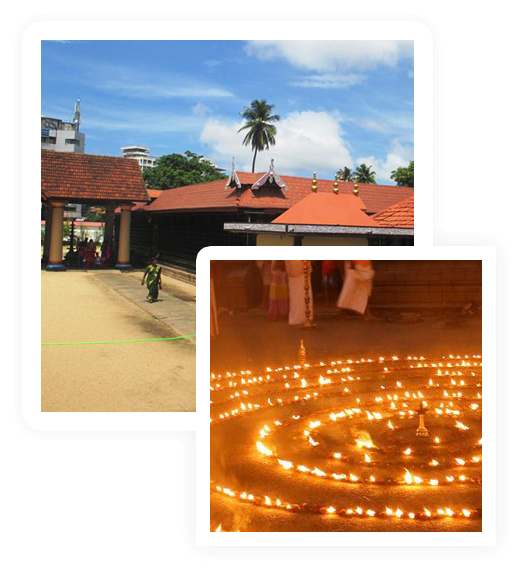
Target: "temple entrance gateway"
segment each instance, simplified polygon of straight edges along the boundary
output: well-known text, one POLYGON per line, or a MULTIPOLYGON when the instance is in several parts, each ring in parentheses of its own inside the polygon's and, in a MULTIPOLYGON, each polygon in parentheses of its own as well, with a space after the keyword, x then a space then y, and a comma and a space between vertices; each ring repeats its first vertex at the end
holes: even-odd
POLYGON ((130 268, 130 239, 131 225, 130 212, 134 202, 148 202, 149 198, 141 174, 140 166, 132 159, 71 153, 60 153, 53 151, 41 150, 41 200, 45 208, 46 223, 44 236, 43 261, 46 265, 46 269, 53 271, 62 271, 66 269, 63 254, 64 212, 66 204, 79 204, 99 206, 105 206, 105 230, 104 239, 116 255, 113 230, 115 209, 119 206, 121 213, 117 252, 117 268, 122 269, 130 268))

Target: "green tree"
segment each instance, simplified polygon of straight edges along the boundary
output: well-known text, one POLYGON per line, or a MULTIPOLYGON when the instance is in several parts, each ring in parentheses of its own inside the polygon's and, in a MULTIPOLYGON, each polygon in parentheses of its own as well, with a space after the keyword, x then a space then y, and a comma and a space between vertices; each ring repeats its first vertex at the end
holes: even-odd
POLYGON ((352 175, 352 180, 359 183, 372 184, 376 184, 376 172, 371 171, 372 166, 366 166, 366 164, 360 164, 355 170, 352 175))
POLYGON ((159 157, 155 167, 145 169, 142 174, 147 188, 158 190, 170 189, 190 185, 209 182, 227 178, 225 174, 202 156, 186 150, 184 155, 175 153, 159 157))
POLYGON ((352 181, 353 174, 352 170, 348 167, 345 166, 343 169, 338 170, 337 175, 340 180, 343 181, 347 182, 352 181))
POLYGON ((252 100, 250 107, 245 107, 243 111, 240 113, 246 122, 237 132, 248 130, 243 141, 244 146, 250 145, 254 153, 252 165, 252 172, 255 173, 255 165, 257 152, 267 149, 276 144, 275 137, 277 130, 273 123, 280 121, 280 115, 271 115, 274 105, 268 104, 266 100, 252 100))
POLYGON ((393 181, 395 181, 398 186, 410 187, 414 188, 414 161, 411 161, 407 167, 400 167, 393 171, 390 176, 393 181))

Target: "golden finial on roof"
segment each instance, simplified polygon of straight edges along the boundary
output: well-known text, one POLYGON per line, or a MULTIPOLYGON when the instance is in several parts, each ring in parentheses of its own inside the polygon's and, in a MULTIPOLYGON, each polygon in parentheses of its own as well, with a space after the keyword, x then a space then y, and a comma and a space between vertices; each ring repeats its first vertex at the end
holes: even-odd
POLYGON ((333 193, 335 194, 339 194, 339 184, 338 175, 336 172, 335 176, 335 180, 333 186, 333 193))
POLYGON ((313 173, 312 187, 312 189, 311 187, 313 193, 316 193, 318 188, 317 183, 317 181, 316 172, 313 173))
POLYGON ((357 197, 359 194, 359 186, 357 182, 354 183, 354 188, 353 192, 357 197))

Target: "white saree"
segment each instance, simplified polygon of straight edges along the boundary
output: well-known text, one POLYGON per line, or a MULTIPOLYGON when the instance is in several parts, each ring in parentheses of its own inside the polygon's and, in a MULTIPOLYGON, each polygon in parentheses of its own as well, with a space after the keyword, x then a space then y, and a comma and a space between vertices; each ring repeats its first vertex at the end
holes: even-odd
POLYGON ((338 308, 352 310, 361 314, 365 313, 370 295, 372 290, 372 281, 374 277, 374 271, 371 265, 359 264, 354 265, 347 262, 344 282, 337 304, 338 308))
POLYGON ((299 260, 286 260, 286 267, 288 275, 289 299, 289 325, 298 325, 305 324, 307 317, 307 310, 306 297, 308 300, 309 320, 313 322, 314 316, 313 294, 311 284, 311 262, 308 263, 308 291, 305 287, 305 277, 303 261, 299 260))

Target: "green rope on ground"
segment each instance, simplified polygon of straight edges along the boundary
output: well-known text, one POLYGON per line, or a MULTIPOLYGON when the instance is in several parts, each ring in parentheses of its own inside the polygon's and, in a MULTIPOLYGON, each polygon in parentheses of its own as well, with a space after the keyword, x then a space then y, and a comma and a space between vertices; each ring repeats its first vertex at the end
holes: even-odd
POLYGON ((116 344, 133 343, 145 342, 164 341, 168 341, 177 340, 195 337, 197 334, 189 334, 191 335, 179 336, 175 337, 157 338, 137 339, 127 340, 105 341, 97 341, 75 342, 45 342, 41 343, 41 346, 59 346, 82 345, 116 344))

